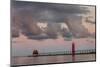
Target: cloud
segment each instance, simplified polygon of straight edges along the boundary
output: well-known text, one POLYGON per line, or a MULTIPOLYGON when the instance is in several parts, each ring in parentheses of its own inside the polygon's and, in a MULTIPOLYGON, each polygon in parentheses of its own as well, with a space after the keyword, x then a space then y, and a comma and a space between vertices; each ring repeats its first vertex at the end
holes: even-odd
POLYGON ((82 17, 81 16, 77 16, 71 15, 73 16, 69 16, 68 19, 67 21, 66 19, 66 26, 67 24, 69 29, 72 33, 73 37, 80 37, 78 38, 82 37, 86 37, 90 35, 90 34, 86 28, 82 25, 82 17))
POLYGON ((28 2, 16 1, 13 3, 13 7, 18 10, 15 10, 24 16, 28 16, 25 14, 31 14, 36 21, 48 21, 52 22, 50 21, 55 22, 62 22, 65 21, 63 20, 67 18, 65 17, 68 16, 70 14, 84 14, 88 12, 89 12, 88 8, 80 6, 81 5, 73 5, 75 6, 68 4, 64 5, 66 4, 55 4, 47 3, 33 2, 28 2))
POLYGON ((87 19, 85 20, 88 24, 89 23, 95 24, 95 18, 93 16, 89 16, 85 18, 87 19))
POLYGON ((89 12, 88 8, 86 7, 85 7, 78 5, 74 5, 74 6, 69 4, 63 5, 65 4, 52 4, 48 3, 32 2, 28 2, 18 1, 14 1, 12 4, 11 14, 12 20, 11 20, 12 25, 12 29, 11 29, 13 33, 12 32, 13 37, 18 37, 19 35, 20 30, 24 35, 28 36, 28 38, 36 39, 35 35, 36 37, 37 35, 37 39, 40 38, 40 39, 51 38, 49 37, 53 38, 57 38, 57 32, 61 29, 57 28, 60 26, 55 23, 60 23, 65 22, 69 29, 70 30, 62 33, 65 37, 66 35, 64 34, 67 34, 71 36, 80 37, 84 37, 88 35, 88 31, 83 27, 81 23, 81 19, 77 19, 76 21, 77 15, 85 14, 89 12), (37 22, 46 22, 48 23, 48 27, 46 31, 45 29, 45 32, 37 25, 37 22), (46 36, 40 34, 45 33, 46 35, 46 36), (71 32, 74 35, 70 35, 71 32), (74 17, 74 18, 72 17, 73 15, 74 17), (68 18, 68 23, 67 21, 68 18))

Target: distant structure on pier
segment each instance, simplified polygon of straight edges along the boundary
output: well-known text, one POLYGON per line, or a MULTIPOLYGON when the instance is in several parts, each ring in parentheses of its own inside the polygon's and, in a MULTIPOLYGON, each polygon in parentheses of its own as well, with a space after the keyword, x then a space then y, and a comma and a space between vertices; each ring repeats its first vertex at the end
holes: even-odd
POLYGON ((37 57, 39 53, 38 54, 38 50, 33 50, 33 54, 32 55, 33 57, 37 57))

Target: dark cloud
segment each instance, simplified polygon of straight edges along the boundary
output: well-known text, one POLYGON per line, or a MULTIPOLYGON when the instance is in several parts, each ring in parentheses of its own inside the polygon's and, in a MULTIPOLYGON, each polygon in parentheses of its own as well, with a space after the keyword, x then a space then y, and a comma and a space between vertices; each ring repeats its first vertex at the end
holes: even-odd
POLYGON ((65 18, 66 20, 66 16, 68 16, 70 14, 84 14, 88 12, 89 10, 85 7, 83 7, 79 5, 73 5, 75 6, 67 4, 66 5, 62 4, 58 4, 48 3, 32 2, 26 2, 18 1, 14 1, 13 6, 16 10, 17 8, 16 12, 17 11, 21 14, 23 14, 23 16, 28 16, 25 14, 31 14, 35 20, 40 21, 48 21, 59 22, 63 22, 64 20, 65 18))
MULTIPOLYGON (((65 22, 68 27, 70 31, 62 31, 62 35, 67 37, 71 36, 75 36, 79 37, 83 36, 87 36, 88 32, 83 26, 82 27, 81 21, 76 22, 76 21, 77 20, 73 18, 72 17, 68 18, 70 16, 76 15, 74 17, 78 17, 76 16, 80 14, 85 14, 89 12, 88 8, 78 5, 57 4, 49 3, 32 2, 31 2, 15 1, 13 2, 12 3, 12 10, 11 8, 12 15, 11 13, 12 21, 11 19, 12 23, 12 29, 11 29, 13 33, 12 32, 13 37, 18 37, 19 35, 20 30, 24 35, 28 36, 28 38, 35 39, 45 39, 50 38, 54 39, 57 38, 58 32, 61 32, 60 28, 59 30, 59 25, 57 25, 58 21, 59 23, 64 22, 65 22), (46 22, 44 21, 48 22, 48 25, 45 31, 42 31, 41 28, 40 29, 38 25, 37 27, 37 22, 46 22), (47 35, 42 35, 40 34, 44 33, 47 35), (72 35, 70 34, 71 32, 72 34, 72 35)), ((82 20, 81 19, 77 19, 78 20, 82 20)))
POLYGON ((85 20, 88 24, 89 23, 95 24, 95 18, 91 17, 93 16, 89 16, 85 18, 87 19, 85 20))
POLYGON ((82 24, 82 16, 76 16, 72 15, 71 17, 70 15, 66 21, 66 25, 68 25, 68 27, 72 33, 73 36, 76 37, 86 37, 90 35, 88 31, 82 24))

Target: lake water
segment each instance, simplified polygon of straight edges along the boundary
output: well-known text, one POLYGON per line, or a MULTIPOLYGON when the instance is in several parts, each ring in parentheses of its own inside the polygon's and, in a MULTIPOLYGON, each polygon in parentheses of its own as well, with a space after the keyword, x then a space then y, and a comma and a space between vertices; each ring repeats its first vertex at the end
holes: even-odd
POLYGON ((56 63, 69 62, 82 61, 92 61, 97 60, 95 58, 95 54, 82 54, 78 55, 75 55, 75 61, 72 60, 72 55, 63 55, 49 56, 45 56, 31 57, 24 57, 26 56, 20 57, 12 57, 11 62, 12 65, 25 65, 34 64, 32 65, 39 64, 43 64, 52 63, 56 63))

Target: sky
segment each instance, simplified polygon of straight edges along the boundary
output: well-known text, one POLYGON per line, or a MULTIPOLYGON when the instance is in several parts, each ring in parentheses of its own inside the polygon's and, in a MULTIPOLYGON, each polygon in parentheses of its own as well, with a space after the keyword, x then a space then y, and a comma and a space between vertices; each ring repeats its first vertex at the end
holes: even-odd
POLYGON ((33 49, 37 49, 41 52, 48 52, 57 51, 70 50, 71 48, 71 44, 73 40, 76 44, 76 48, 77 50, 84 49, 82 50, 91 49, 95 49, 95 22, 96 24, 95 17, 95 6, 89 6, 65 4, 46 3, 38 2, 27 2, 17 1, 13 1, 11 6, 11 23, 12 41, 12 55, 15 56, 23 56, 30 55, 33 49))
POLYGON ((67 51, 71 51, 72 49, 72 45, 71 45, 73 41, 75 44, 75 50, 90 50, 88 49, 92 50, 90 49, 95 49, 95 39, 91 38, 82 38, 78 39, 74 38, 71 40, 65 40, 61 37, 60 37, 57 39, 48 39, 40 41, 38 40, 31 39, 27 39, 27 37, 21 34, 20 37, 16 38, 15 37, 12 41, 12 56, 28 56, 32 55, 32 51, 36 49, 37 51, 38 49, 39 53, 43 53, 56 52, 67 51))
POLYGON ((59 4, 49 3, 33 2, 26 2, 18 1, 14 1, 12 4, 12 11, 11 9, 12 13, 11 15, 12 19, 12 29, 11 27, 12 32, 12 36, 16 37, 19 36, 19 32, 22 31, 23 34, 27 36, 34 35, 38 35, 44 32, 38 27, 37 23, 39 22, 46 23, 44 22, 48 23, 48 26, 51 27, 51 26, 55 28, 53 25, 55 24, 58 28, 59 25, 56 23, 65 23, 68 28, 70 31, 66 31, 69 32, 75 37, 84 37, 91 36, 91 34, 89 34, 95 32, 95 10, 95 6, 90 6, 74 5, 74 6, 70 4, 59 4), (92 19, 93 20, 89 19, 89 23, 85 21, 87 17, 91 17, 92 19), (92 20, 93 22, 94 24, 92 24, 92 20))

